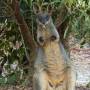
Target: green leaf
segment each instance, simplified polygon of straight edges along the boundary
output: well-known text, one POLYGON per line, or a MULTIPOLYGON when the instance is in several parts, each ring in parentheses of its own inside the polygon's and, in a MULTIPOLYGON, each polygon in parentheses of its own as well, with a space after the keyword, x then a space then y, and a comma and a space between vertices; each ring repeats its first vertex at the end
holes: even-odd
POLYGON ((32 7, 32 4, 33 0, 27 0, 30 7, 32 7))
POLYGON ((0 85, 5 84, 5 78, 0 75, 0 85))
POLYGON ((28 5, 28 0, 22 0, 20 1, 25 1, 28 5))
POLYGON ((73 3, 74 5, 76 1, 77 0, 65 0, 65 3, 69 5, 69 7, 71 7, 73 3))
POLYGON ((16 84, 17 80, 17 78, 15 74, 10 75, 7 79, 7 84, 16 84))

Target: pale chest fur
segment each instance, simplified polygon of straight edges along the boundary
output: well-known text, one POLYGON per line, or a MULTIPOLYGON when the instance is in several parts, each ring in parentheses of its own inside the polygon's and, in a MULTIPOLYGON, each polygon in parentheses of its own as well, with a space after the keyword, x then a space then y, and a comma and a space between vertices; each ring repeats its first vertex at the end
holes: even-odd
POLYGON ((51 42, 47 43, 47 44, 44 48, 43 47, 45 56, 44 65, 45 69, 49 74, 54 76, 55 77, 56 77, 60 76, 62 70, 65 68, 65 64, 63 56, 61 50, 60 52, 60 47, 58 43, 54 42, 51 42), (52 74, 55 73, 54 75, 52 74))
POLYGON ((59 44, 55 42, 49 42, 44 46, 42 47, 44 48, 40 48, 38 54, 35 64, 36 71, 40 71, 38 72, 44 71, 48 74, 48 78, 51 78, 49 79, 50 81, 51 82, 56 83, 56 84, 63 80, 65 77, 64 75, 66 70, 64 69, 66 69, 66 65, 64 61, 65 61, 61 51, 60 48, 59 44))

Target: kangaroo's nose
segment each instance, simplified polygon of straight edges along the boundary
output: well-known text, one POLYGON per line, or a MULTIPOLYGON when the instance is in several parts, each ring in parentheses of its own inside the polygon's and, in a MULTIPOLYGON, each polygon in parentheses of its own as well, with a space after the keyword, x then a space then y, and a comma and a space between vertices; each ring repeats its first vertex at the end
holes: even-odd
POLYGON ((54 35, 52 35, 51 38, 52 41, 54 41, 58 38, 54 35))

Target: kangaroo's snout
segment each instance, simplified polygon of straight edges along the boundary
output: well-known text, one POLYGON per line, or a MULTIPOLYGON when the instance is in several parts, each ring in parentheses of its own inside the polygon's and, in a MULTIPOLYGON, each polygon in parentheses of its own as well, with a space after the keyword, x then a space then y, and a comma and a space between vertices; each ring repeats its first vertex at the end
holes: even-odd
POLYGON ((57 41, 59 40, 57 36, 53 35, 48 38, 45 38, 42 36, 39 37, 39 44, 42 45, 48 41, 54 42, 55 41, 59 42, 57 41))

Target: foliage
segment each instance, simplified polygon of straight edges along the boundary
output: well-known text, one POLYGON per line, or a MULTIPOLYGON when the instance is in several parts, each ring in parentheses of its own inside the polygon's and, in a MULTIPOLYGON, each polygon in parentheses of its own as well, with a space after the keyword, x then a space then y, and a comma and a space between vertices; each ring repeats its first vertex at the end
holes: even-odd
POLYGON ((1 31, 0 36, 0 62, 1 64, 0 69, 2 74, 0 76, 1 77, 0 84, 5 84, 3 83, 11 84, 9 83, 15 84, 17 82, 19 83, 21 81, 18 81, 20 78, 22 79, 23 67, 22 63, 23 57, 25 54, 25 49, 21 40, 22 40, 21 37, 20 33, 18 29, 18 26, 13 22, 14 23, 9 23, 6 19, 5 23, 0 24, 0 33, 1 31))
MULTIPOLYGON (((57 19, 58 15, 61 15, 59 20, 61 20, 60 24, 62 25, 61 26, 66 27, 61 24, 65 23, 67 23, 66 29, 65 27, 64 29, 64 33, 63 38, 66 38, 71 32, 74 33, 75 37, 80 40, 81 44, 84 43, 89 43, 90 45, 90 0, 19 0, 20 2, 20 7, 21 13, 24 17, 24 18, 27 23, 30 30, 30 31, 35 38, 36 34, 36 29, 35 16, 33 12, 33 3, 36 3, 40 5, 42 4, 51 5, 53 8, 53 13, 52 15, 54 22, 57 22, 56 17, 57 19), (63 13, 62 11, 67 11, 63 13)), ((2 11, 3 11, 2 13, 0 9, 0 59, 1 69, 3 65, 3 73, 0 77, 0 83, 7 83, 9 82, 14 83, 21 78, 23 72, 22 63, 23 57, 25 54, 25 47, 23 42, 22 41, 21 33, 19 32, 19 28, 16 23, 16 21, 13 15, 13 13, 14 13, 10 7, 10 4, 12 0, 1 0, 2 2, 1 4, 0 2, 0 7, 3 6, 2 11), (16 64, 16 68, 12 68, 14 64, 15 66, 16 64), (21 75, 16 75, 19 74, 21 75), (21 77, 16 77, 19 76, 21 77)), ((23 77, 24 79, 24 75, 23 73, 23 77)))
MULTIPOLYGON (((33 2, 38 4, 42 3, 40 4, 46 4, 46 5, 50 4, 55 8, 53 8, 54 10, 53 15, 52 15, 55 22, 56 17, 57 19, 58 14, 62 14, 62 15, 61 17, 62 19, 61 23, 62 21, 62 23, 65 22, 63 23, 67 22, 67 18, 68 20, 68 25, 65 29, 64 32, 65 30, 64 34, 64 38, 66 38, 70 32, 73 32, 76 38, 80 40, 82 41, 80 42, 89 43, 90 41, 90 26, 89 28, 90 20, 90 1, 88 0, 76 0, 78 1, 74 0, 48 0, 48 1, 46 0, 20 0, 24 2, 25 1, 28 7, 30 7, 31 13, 30 12, 31 17, 34 17, 32 9, 33 2), (63 7, 65 7, 64 10, 65 10, 66 8, 67 12, 63 14, 61 13, 63 12, 60 12, 63 7)), ((29 21, 34 23, 34 20, 29 21)), ((33 28, 31 29, 35 29, 37 28, 33 28)), ((33 23, 32 26, 30 27, 33 27, 33 23)))
POLYGON ((70 24, 70 29, 72 33, 73 31, 76 37, 77 38, 81 40, 82 42, 82 39, 84 43, 90 43, 90 25, 89 27, 90 21, 90 12, 89 14, 90 8, 90 4, 89 6, 90 2, 90 1, 87 3, 84 2, 86 1, 79 2, 79 0, 77 5, 76 3, 76 7, 73 7, 75 8, 71 11, 70 24))

